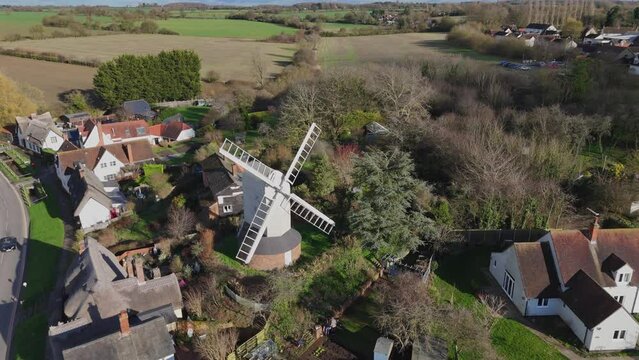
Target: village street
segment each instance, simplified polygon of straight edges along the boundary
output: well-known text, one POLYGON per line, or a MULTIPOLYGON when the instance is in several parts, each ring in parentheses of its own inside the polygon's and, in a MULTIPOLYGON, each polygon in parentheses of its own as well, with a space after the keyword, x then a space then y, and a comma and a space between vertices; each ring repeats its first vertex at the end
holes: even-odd
POLYGON ((18 240, 19 246, 14 252, 0 253, 0 359, 9 358, 10 340, 14 330, 17 305, 17 300, 21 287, 26 255, 25 238, 28 232, 28 222, 23 203, 14 188, 4 176, 0 175, 0 238, 6 236, 15 236, 18 240))

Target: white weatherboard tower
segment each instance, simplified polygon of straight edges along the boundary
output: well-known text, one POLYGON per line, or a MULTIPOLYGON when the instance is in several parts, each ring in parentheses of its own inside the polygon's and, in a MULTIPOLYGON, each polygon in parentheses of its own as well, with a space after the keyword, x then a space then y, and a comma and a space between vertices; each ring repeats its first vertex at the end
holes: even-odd
POLYGON ((279 268, 292 264, 300 255, 301 235, 291 227, 291 212, 299 216, 325 233, 330 233, 335 223, 328 217, 295 194, 291 192, 291 188, 302 168, 321 132, 318 126, 313 123, 307 133, 286 174, 269 167, 226 138, 219 151, 221 155, 245 169, 242 179, 244 196, 244 222, 239 233, 243 236, 236 258, 252 267, 266 270, 279 268))

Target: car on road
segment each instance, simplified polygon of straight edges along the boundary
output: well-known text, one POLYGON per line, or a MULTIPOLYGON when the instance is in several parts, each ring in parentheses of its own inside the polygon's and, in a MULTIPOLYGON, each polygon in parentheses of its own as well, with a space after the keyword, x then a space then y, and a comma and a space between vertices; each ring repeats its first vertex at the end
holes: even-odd
POLYGON ((17 249, 17 239, 14 237, 5 237, 1 239, 0 240, 0 252, 10 252, 17 249))

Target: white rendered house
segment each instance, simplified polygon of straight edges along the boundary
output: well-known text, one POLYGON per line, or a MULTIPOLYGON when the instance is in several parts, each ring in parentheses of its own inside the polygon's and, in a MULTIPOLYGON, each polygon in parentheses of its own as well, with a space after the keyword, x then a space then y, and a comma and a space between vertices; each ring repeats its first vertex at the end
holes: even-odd
POLYGON ((100 146, 141 140, 145 140, 150 143, 153 143, 153 136, 150 135, 148 123, 144 120, 133 120, 118 122, 103 123, 98 120, 90 120, 85 123, 82 135, 84 148, 91 148, 100 146))
POLYGON ((519 311, 525 316, 560 316, 589 351, 615 351, 635 348, 639 334, 639 325, 631 314, 639 312, 639 276, 634 269, 639 268, 639 229, 599 229, 598 218, 589 231, 569 230, 552 230, 536 242, 528 243, 515 243, 503 251, 491 253, 490 272, 519 311))
POLYGON ((57 127, 50 113, 48 112, 39 115, 33 114, 26 117, 16 116, 16 133, 19 145, 22 147, 40 154, 43 149, 49 149, 57 152, 64 142, 63 132, 57 127))

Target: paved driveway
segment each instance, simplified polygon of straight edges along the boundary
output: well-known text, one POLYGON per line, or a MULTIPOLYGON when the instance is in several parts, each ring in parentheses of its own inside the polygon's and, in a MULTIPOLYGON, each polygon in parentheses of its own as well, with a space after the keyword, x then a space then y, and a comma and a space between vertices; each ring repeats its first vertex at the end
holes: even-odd
POLYGON ((28 224, 26 210, 22 201, 13 187, 4 176, 0 173, 0 237, 13 236, 18 239, 19 245, 17 250, 9 253, 0 253, 0 359, 7 359, 11 338, 15 325, 15 319, 17 307, 17 301, 19 297, 26 258, 26 239, 28 232, 28 224))

